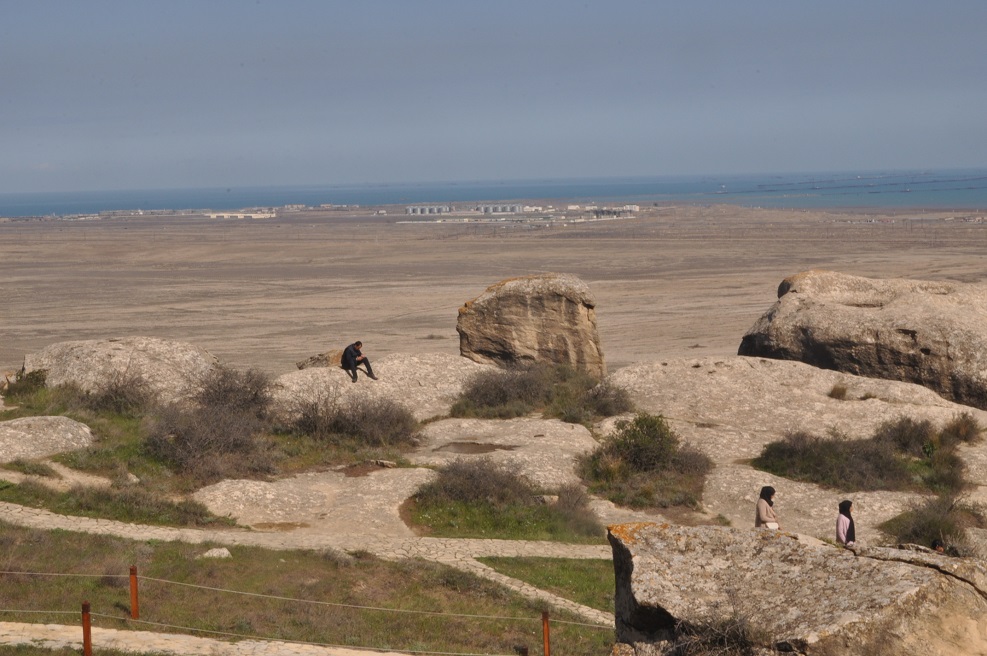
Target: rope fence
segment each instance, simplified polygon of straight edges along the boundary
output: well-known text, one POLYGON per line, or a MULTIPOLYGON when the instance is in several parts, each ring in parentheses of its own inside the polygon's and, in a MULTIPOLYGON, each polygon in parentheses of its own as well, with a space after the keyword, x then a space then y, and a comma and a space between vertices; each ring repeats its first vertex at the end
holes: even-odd
MULTIPOLYGON (((151 582, 250 597, 329 607, 378 612, 461 618, 475 620, 491 620, 517 622, 542 622, 543 656, 551 656, 550 641, 550 620, 548 611, 543 611, 540 618, 456 613, 381 607, 340 603, 242 591, 151 577, 138 576, 136 566, 131 566, 129 575, 56 573, 0 570, 0 575, 51 577, 67 577, 109 579, 129 579, 130 597, 129 618, 92 612, 88 600, 82 603, 83 656, 92 656, 91 625, 92 618, 97 618, 186 632, 214 635, 237 639, 245 639, 333 648, 360 649, 377 652, 395 651, 395 649, 355 645, 344 645, 304 641, 219 631, 150 621, 140 619, 139 602, 139 581, 151 582)), ((499 655, 417 650, 399 650, 411 654, 420 654, 424 656, 495 656, 499 655)), ((76 615, 75 611, 0 609, 0 613, 60 615, 76 615)), ((567 620, 554 620, 556 624, 611 630, 613 626, 567 620)), ((522 656, 527 656, 527 647, 519 646, 514 650, 522 656)))

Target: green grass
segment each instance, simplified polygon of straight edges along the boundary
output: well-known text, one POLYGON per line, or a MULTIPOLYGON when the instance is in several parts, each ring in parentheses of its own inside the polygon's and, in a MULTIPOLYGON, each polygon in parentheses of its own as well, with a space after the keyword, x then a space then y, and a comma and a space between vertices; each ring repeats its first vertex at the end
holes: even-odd
MULTIPOLYGON (((220 560, 197 558, 213 545, 132 541, 103 536, 27 529, 0 523, 0 552, 5 570, 25 573, 0 575, 3 609, 79 612, 83 599, 91 602, 92 612, 112 617, 94 619, 94 624, 103 628, 176 631, 128 621, 130 603, 127 576, 131 564, 138 566, 141 620, 192 628, 299 641, 380 649, 509 654, 514 645, 526 645, 535 653, 541 644, 540 603, 529 601, 492 582, 443 565, 416 560, 384 561, 362 553, 352 557, 336 552, 298 551, 269 551, 257 548, 228 547, 234 557, 220 560), (189 587, 150 579, 351 606, 346 608, 189 587), (354 606, 448 613, 441 615, 384 612, 354 606), (82 577, 38 577, 37 573, 86 574, 82 577), (483 619, 462 615, 517 618, 521 620, 483 619)), ((551 635, 556 653, 591 656, 607 653, 613 641, 613 629, 555 624, 551 635)), ((3 621, 72 624, 64 615, 2 613, 3 621)), ((559 611, 551 611, 553 619, 582 620, 559 611)))
POLYGON ((526 582, 538 588, 589 607, 610 613, 614 613, 614 598, 615 584, 613 564, 611 560, 581 560, 533 557, 529 558, 486 557, 477 559, 500 573, 526 582))
POLYGON ((58 479, 62 477, 50 466, 45 463, 18 458, 6 463, 0 464, 0 467, 11 471, 15 471, 29 476, 33 476, 58 479))
POLYGON ((434 537, 503 539, 518 540, 540 540, 584 544, 602 544, 606 542, 605 532, 601 530, 588 536, 585 531, 575 529, 565 516, 554 510, 551 506, 514 503, 499 505, 483 502, 451 501, 425 505, 411 504, 411 516, 415 524, 427 528, 427 534, 434 537))

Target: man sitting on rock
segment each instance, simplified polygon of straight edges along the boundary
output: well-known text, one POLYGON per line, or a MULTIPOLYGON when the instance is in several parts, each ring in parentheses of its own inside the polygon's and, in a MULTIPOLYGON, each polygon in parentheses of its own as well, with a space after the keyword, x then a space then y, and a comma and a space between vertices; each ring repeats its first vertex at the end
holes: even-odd
POLYGON ((344 349, 341 361, 342 366, 350 375, 353 383, 357 382, 357 367, 359 363, 363 363, 366 367, 366 371, 369 378, 373 380, 378 380, 374 374, 369 360, 361 353, 362 344, 361 340, 354 343, 349 345, 344 349))

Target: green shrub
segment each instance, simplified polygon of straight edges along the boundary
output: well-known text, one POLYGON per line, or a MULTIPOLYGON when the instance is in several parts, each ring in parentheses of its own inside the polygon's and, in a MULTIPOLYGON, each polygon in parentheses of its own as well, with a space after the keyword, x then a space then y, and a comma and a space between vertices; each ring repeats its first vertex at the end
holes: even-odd
POLYGON ((848 491, 875 490, 902 490, 924 488, 940 493, 957 494, 966 486, 963 460, 954 452, 958 443, 978 440, 982 431, 975 418, 965 413, 954 418, 938 432, 928 420, 916 421, 906 417, 882 423, 869 439, 853 440, 832 431, 828 437, 819 437, 803 432, 788 433, 782 440, 765 445, 760 455, 752 461, 753 466, 777 475, 848 491))
POLYGON ((704 454, 689 446, 681 447, 681 442, 662 416, 643 413, 638 415, 631 421, 619 421, 615 432, 600 447, 580 461, 580 472, 592 492, 600 493, 616 503, 638 508, 680 506, 699 507, 705 478, 712 467, 712 461, 704 454))
POLYGON ((420 487, 414 497, 413 516, 418 524, 426 527, 435 534, 450 537, 476 537, 538 540, 601 541, 605 532, 589 508, 589 498, 579 486, 565 486, 557 491, 558 502, 544 503, 544 493, 525 478, 504 465, 495 463, 488 458, 457 460, 441 468, 433 481, 420 487))
POLYGON ((629 412, 633 410, 633 403, 627 390, 614 384, 608 380, 604 381, 588 390, 585 396, 585 401, 588 405, 592 414, 601 417, 610 417, 629 412))
POLYGON ((941 495, 916 504, 903 513, 881 524, 879 528, 890 535, 899 543, 909 543, 930 546, 933 540, 938 539, 963 551, 969 548, 966 537, 966 528, 984 528, 987 524, 985 520, 983 507, 966 503, 952 495, 941 495))
POLYGON ((913 486, 913 477, 905 460, 897 456, 894 450, 883 441, 869 440, 851 440, 842 435, 834 433, 827 437, 815 436, 803 431, 787 433, 782 440, 765 445, 760 455, 752 461, 752 465, 765 471, 795 480, 811 482, 848 491, 890 489, 906 489, 913 486))

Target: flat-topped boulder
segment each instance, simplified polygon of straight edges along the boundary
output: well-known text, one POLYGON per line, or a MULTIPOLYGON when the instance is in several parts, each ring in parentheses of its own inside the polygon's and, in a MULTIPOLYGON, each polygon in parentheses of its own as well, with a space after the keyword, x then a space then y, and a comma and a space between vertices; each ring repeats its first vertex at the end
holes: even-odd
POLYGON ((162 402, 171 402, 185 398, 196 392, 205 376, 218 364, 217 358, 204 349, 187 343, 150 337, 135 336, 112 339, 69 341, 52 344, 37 352, 25 356, 24 373, 40 370, 47 371, 46 383, 49 387, 64 384, 73 384, 88 392, 94 392, 111 383, 142 379, 162 402))
POLYGON ((422 442, 409 458, 413 463, 432 466, 442 466, 458 459, 485 458, 508 467, 539 486, 552 489, 565 485, 579 483, 576 467, 578 457, 593 450, 598 444, 589 431, 582 425, 566 423, 559 420, 524 417, 504 420, 453 418, 430 423, 424 428, 422 442))
POLYGON ((540 362, 570 365, 598 377, 606 376, 606 367, 597 328, 594 297, 585 283, 571 274, 551 273, 508 279, 492 285, 479 296, 460 307, 457 328, 460 338, 460 351, 463 356, 478 362, 497 364, 501 366, 540 362))
POLYGON ((987 410, 987 284, 897 279, 879 280, 828 271, 807 271, 787 278, 779 285, 777 302, 746 332, 739 348, 739 355, 798 360, 815 366, 859 375, 919 383, 956 402, 987 410))
MULTIPOLYGON (((853 439, 868 439, 880 424, 906 416, 916 420, 929 420, 938 428, 961 413, 968 413, 987 428, 987 412, 952 402, 919 385, 858 376, 817 368, 800 362, 735 356, 720 358, 684 358, 637 364, 616 371, 608 380, 628 391, 639 410, 664 415, 677 434, 712 458, 716 466, 708 476, 702 502, 711 516, 721 515, 739 527, 752 525, 754 507, 761 486, 772 485, 778 492, 776 504, 784 528, 832 540, 837 506, 842 499, 853 498, 858 535, 873 541, 878 536, 877 526, 922 499, 917 493, 881 491, 847 493, 782 478, 752 468, 747 462, 760 454, 765 444, 782 439, 788 431, 804 431, 824 437, 831 428, 853 439), (842 388, 842 398, 834 398, 834 388, 842 388)), ((958 452, 966 467, 966 478, 974 483, 972 498, 977 501, 987 500, 987 443, 960 446, 958 452)), ((610 433, 615 419, 602 422, 598 432, 610 433)))
POLYGON ((346 371, 337 366, 306 368, 279 376, 272 385, 272 406, 275 416, 290 421, 297 413, 300 406, 308 402, 334 399, 340 403, 359 403, 361 399, 376 398, 388 398, 406 407, 420 420, 447 414, 466 383, 474 374, 493 367, 479 364, 458 356, 445 354, 391 354, 371 361, 378 380, 370 380, 361 371, 357 383, 353 383, 346 371))
POLYGON ((702 631, 740 622, 750 625, 757 647, 813 655, 923 654, 929 656, 958 656, 987 654, 987 593, 984 562, 888 549, 851 551, 769 529, 733 529, 722 527, 675 527, 664 524, 641 523, 610 526, 608 536, 612 546, 616 579, 615 601, 617 641, 623 645, 622 652, 646 655, 673 653, 673 630, 691 628, 702 631))
POLYGON ((87 425, 62 416, 27 417, 0 422, 0 462, 10 462, 17 459, 34 459, 47 457, 58 453, 80 449, 90 446, 94 441, 91 430, 87 425))

